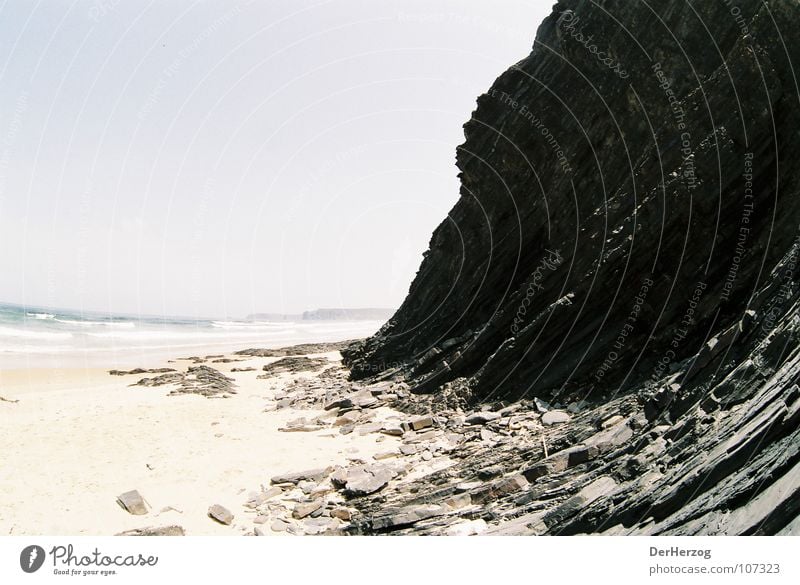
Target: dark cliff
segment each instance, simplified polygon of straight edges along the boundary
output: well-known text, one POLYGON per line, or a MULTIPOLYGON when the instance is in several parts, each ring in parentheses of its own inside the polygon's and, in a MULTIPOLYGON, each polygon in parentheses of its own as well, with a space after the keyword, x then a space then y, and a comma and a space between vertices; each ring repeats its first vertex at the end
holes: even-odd
MULTIPOLYGON (((573 466, 525 473, 524 477, 540 486, 536 495, 502 509, 518 532, 565 533, 627 530, 654 533, 775 533, 787 526, 800 510, 800 373, 798 295, 800 200, 798 196, 800 137, 800 5, 791 0, 717 0, 701 3, 564 0, 540 26, 531 54, 504 72, 478 101, 457 154, 462 196, 435 233, 405 302, 377 335, 344 352, 353 380, 405 380, 427 409, 500 408, 535 397, 552 403, 588 405, 565 430, 548 432, 548 440, 566 449, 591 444, 601 419, 621 412, 633 437, 573 466), (594 496, 584 508, 572 502, 593 485, 594 496), (758 517, 749 506, 762 501, 758 517)), ((504 474, 525 470, 547 454, 537 447, 519 446, 510 432, 504 445, 466 455, 456 475, 462 479, 482 466, 497 465, 504 474)), ((381 506, 410 503, 412 495, 382 495, 381 506)))

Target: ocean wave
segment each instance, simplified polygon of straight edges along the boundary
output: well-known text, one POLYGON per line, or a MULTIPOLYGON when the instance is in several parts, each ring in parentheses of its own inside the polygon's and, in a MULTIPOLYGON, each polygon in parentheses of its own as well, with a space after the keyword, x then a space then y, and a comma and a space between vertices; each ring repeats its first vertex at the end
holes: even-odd
POLYGON ((294 326, 296 323, 287 321, 285 322, 251 321, 212 321, 211 326, 216 328, 238 330, 244 329, 251 330, 274 330, 294 326))
POLYGON ((31 312, 26 312, 26 316, 29 317, 40 320, 51 320, 55 319, 55 315, 49 313, 31 312))
POLYGON ((55 321, 63 324, 84 327, 98 327, 96 326, 109 327, 130 329, 136 327, 136 323, 129 321, 89 321, 65 319, 56 318, 55 321))
POLYGON ((73 337, 72 333, 64 332, 34 331, 26 329, 21 329, 5 327, 0 327, 0 336, 30 339, 48 340, 65 339, 69 339, 73 337))
POLYGON ((183 332, 166 330, 162 331, 150 330, 137 330, 135 331, 120 331, 98 332, 86 333, 86 337, 102 339, 141 340, 195 339, 203 337, 203 333, 195 331, 183 332))
POLYGON ((24 355, 43 354, 51 355, 58 354, 63 354, 76 353, 79 351, 86 351, 72 346, 43 344, 35 345, 17 343, 12 346, 4 346, 0 345, 0 354, 24 355))
POLYGON ((156 341, 181 340, 201 340, 205 339, 222 341, 229 340, 257 340, 265 338, 280 338, 297 334, 299 330, 292 328, 288 328, 280 330, 270 330, 269 334, 265 336, 263 331, 243 329, 233 329, 229 330, 223 329, 215 330, 205 329, 194 329, 189 331, 167 330, 151 330, 88 332, 83 334, 90 338, 141 341, 152 340, 156 341))

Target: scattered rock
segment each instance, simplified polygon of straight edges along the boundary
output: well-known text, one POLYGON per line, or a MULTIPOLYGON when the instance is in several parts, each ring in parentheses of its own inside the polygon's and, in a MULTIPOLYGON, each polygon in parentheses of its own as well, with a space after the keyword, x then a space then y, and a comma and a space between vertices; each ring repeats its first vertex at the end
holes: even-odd
POLYGON ((347 522, 351 520, 351 513, 349 509, 345 508, 336 508, 331 511, 331 516, 347 522))
POLYGON ((302 519, 316 511, 320 509, 323 505, 322 500, 314 500, 309 502, 300 503, 296 505, 292 513, 292 516, 297 519, 302 519))
POLYGON ((330 474, 335 470, 331 467, 325 468, 317 468, 308 470, 277 475, 272 477, 270 481, 273 484, 296 484, 302 481, 306 481, 319 482, 330 474))
POLYGON ((469 493, 457 493, 447 498, 443 501, 444 505, 452 509, 461 509, 471 505, 472 501, 471 497, 469 493))
POLYGON ((286 521, 279 519, 275 519, 270 526, 270 529, 274 532, 285 532, 289 528, 290 524, 286 521))
POLYGON ((607 429, 625 420, 623 416, 618 415, 614 415, 601 422, 601 428, 607 429))
POLYGON ((324 410, 341 409, 348 409, 354 407, 353 403, 351 399, 347 397, 338 397, 329 401, 324 404, 324 410))
POLYGON ((358 432, 359 436, 364 436, 368 434, 379 432, 382 428, 381 423, 371 423, 363 425, 358 427, 358 432))
POLYGON ((477 412, 466 416, 465 421, 466 424, 475 425, 482 425, 488 422, 496 420, 502 417, 498 412, 484 411, 482 412, 477 412))
POLYGON ((425 416, 427 417, 422 417, 412 420, 407 424, 409 428, 414 431, 419 431, 433 426, 433 419, 429 416, 425 416))
POLYGON ((252 357, 275 357, 298 356, 305 356, 311 354, 318 354, 339 351, 343 349, 354 342, 354 340, 348 340, 339 342, 302 344, 276 349, 260 349, 258 348, 236 351, 234 355, 238 355, 252 357))
POLYGON ((565 423, 569 421, 571 417, 566 412, 554 410, 551 410, 544 413, 541 420, 543 425, 549 425, 547 426, 565 423))
POLYGON ((272 487, 270 489, 255 493, 251 493, 245 505, 245 507, 253 509, 257 508, 269 500, 282 494, 283 490, 279 487, 272 487))
POLYGON ((490 484, 482 486, 476 490, 470 493, 472 503, 477 504, 483 504, 503 497, 510 494, 513 494, 528 487, 529 483, 525 476, 521 474, 516 474, 512 476, 501 478, 490 484))
POLYGON ((133 490, 123 493, 117 497, 117 501, 123 509, 134 515, 144 515, 148 513, 148 507, 145 501, 141 495, 137 490, 133 490))
POLYGON ((401 444, 399 448, 400 453, 404 455, 412 455, 416 453, 420 450, 420 446, 416 444, 401 444))
POLYGON ((171 396, 187 394, 198 394, 208 398, 225 397, 232 394, 236 394, 234 380, 226 376, 217 370, 204 365, 189 367, 187 373, 177 372, 166 373, 154 378, 143 378, 133 386, 157 387, 164 385, 178 385, 168 394, 171 396))
POLYGON ((302 481, 298 482, 297 486, 304 494, 308 495, 312 493, 317 487, 317 483, 310 481, 302 481))
POLYGON ((363 409, 371 408, 379 405, 380 401, 376 398, 368 391, 361 391, 350 396, 349 399, 353 406, 363 409))
POLYGON ((378 491, 387 485, 387 483, 397 475, 395 471, 386 466, 377 465, 373 466, 362 465, 358 465, 353 467, 339 471, 331 475, 331 479, 334 484, 343 487, 345 495, 349 497, 355 497, 367 495, 378 491))
POLYGON ((118 370, 114 369, 109 371, 109 374, 115 376, 131 375, 144 374, 149 373, 147 374, 159 373, 159 374, 171 372, 175 372, 176 370, 172 368, 160 368, 148 369, 136 368, 128 371, 118 370))
POLYGON ((349 411, 335 419, 333 425, 338 426, 350 425, 354 424, 358 421, 361 416, 360 412, 356 411, 349 411))
POLYGON ((269 378, 284 373, 296 373, 314 371, 318 370, 330 364, 330 361, 325 358, 313 358, 303 356, 299 357, 285 357, 262 367, 264 373, 258 378, 269 378))
POLYGON ((380 432, 386 435, 391 436, 402 436, 405 431, 398 425, 386 425, 381 428, 380 432))
POLYGON ((479 469, 477 473, 479 479, 485 480, 490 479, 496 477, 500 475, 504 472, 504 467, 501 465, 492 465, 479 469))
POLYGON ((336 518, 328 517, 321 517, 319 518, 308 518, 303 523, 303 530, 306 534, 313 535, 332 531, 339 527, 339 522, 336 518))
POLYGON ((373 517, 371 523, 373 530, 380 531, 390 528, 395 528, 410 525, 423 520, 448 513, 448 508, 440 505, 421 505, 404 508, 394 512, 373 517))
POLYGON ((220 523, 225 525, 229 525, 233 522, 234 516, 228 509, 218 504, 214 504, 208 508, 208 516, 213 519, 220 523))
POLYGON ((433 439, 437 436, 435 431, 430 430, 422 433, 410 434, 413 436, 404 436, 403 440, 408 443, 419 443, 429 441, 433 439))
POLYGON ((117 533, 116 536, 185 536, 185 532, 182 526, 176 525, 168 525, 170 526, 158 527, 148 527, 135 529, 117 533))
POLYGON ((445 534, 451 536, 470 536, 480 534, 486 531, 488 528, 486 521, 482 519, 477 519, 475 520, 460 522, 453 524, 445 530, 445 534))

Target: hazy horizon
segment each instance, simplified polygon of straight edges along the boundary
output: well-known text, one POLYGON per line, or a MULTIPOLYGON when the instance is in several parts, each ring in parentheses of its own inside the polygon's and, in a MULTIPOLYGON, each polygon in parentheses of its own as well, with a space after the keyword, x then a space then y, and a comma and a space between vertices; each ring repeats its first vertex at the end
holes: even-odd
POLYGON ((212 315, 214 314, 198 315, 167 314, 157 313, 95 310, 87 308, 79 308, 64 306, 53 306, 18 303, 0 299, 0 307, 9 307, 22 308, 28 310, 38 310, 71 313, 83 311, 86 315, 110 315, 159 319, 160 318, 181 318, 213 321, 221 319, 245 320, 254 315, 276 315, 291 316, 323 310, 369 310, 393 312, 399 307, 317 307, 309 308, 295 312, 285 313, 267 310, 261 310, 246 314, 212 315))
POLYGON ((0 244, 7 252, 0 256, 0 299, 9 304, 125 314, 240 317, 255 313, 298 313, 319 308, 396 308, 403 300, 433 231, 460 196, 454 154, 476 99, 504 69, 529 53, 536 28, 553 2, 510 0, 494 3, 450 1, 333 2, 207 3, 180 1, 142 5, 103 0, 39 4, 9 0, 0 11, 0 195, 0 244))

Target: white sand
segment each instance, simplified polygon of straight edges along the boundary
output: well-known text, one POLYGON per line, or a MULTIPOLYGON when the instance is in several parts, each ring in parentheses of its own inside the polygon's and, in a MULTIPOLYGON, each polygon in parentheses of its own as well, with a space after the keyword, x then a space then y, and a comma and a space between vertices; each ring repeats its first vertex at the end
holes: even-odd
MULTIPOLYGON (((256 358, 231 364, 208 364, 236 378, 239 393, 228 399, 210 399, 197 395, 167 396, 171 387, 128 387, 143 376, 109 376, 106 370, 61 369, 0 371, 0 396, 18 403, 0 402, 0 535, 109 535, 134 528, 179 524, 191 535, 234 535, 253 531, 252 516, 242 508, 249 492, 268 485, 272 474, 345 463, 348 456, 370 457, 395 445, 398 440, 380 435, 337 435, 329 430, 299 433, 278 432, 278 428, 298 416, 312 417, 320 413, 306 410, 264 411, 264 406, 275 392, 268 381, 255 379, 259 371, 229 374, 230 367, 260 366, 273 360, 256 358), (152 507, 146 516, 132 516, 115 503, 118 494, 137 489, 152 507), (206 517, 211 504, 221 504, 236 514, 232 527, 219 524, 206 517), (160 512, 168 506, 180 511, 160 512)), ((189 362, 170 364, 139 364, 143 367, 171 366, 184 369, 189 362)))

